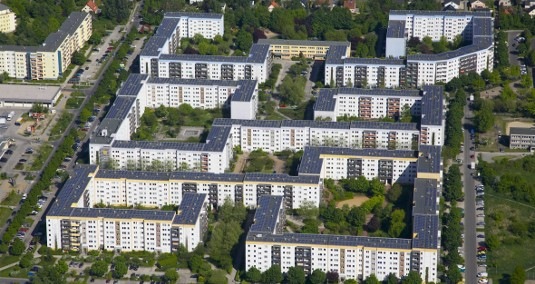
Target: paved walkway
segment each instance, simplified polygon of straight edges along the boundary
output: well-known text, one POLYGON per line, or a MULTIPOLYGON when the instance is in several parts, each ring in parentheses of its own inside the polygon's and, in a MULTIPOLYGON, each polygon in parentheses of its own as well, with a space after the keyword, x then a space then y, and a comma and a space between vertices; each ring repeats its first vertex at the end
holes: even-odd
POLYGON ((483 161, 491 163, 495 162, 496 161, 492 158, 499 157, 510 157, 516 159, 518 159, 528 155, 531 155, 531 153, 525 152, 476 152, 476 154, 480 156, 483 161))

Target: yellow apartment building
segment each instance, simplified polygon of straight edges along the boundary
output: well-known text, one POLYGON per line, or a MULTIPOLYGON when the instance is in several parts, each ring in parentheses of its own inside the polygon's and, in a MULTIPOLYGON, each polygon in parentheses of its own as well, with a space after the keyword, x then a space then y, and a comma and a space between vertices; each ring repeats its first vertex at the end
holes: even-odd
POLYGON ((331 46, 342 46, 346 47, 345 57, 350 57, 351 45, 349 42, 325 41, 294 40, 272 39, 262 39, 257 43, 262 44, 266 44, 270 46, 270 50, 275 58, 290 59, 293 57, 299 57, 301 53, 306 58, 317 60, 324 60, 327 52, 331 46))
POLYGON ((14 12, 10 9, 6 5, 0 4, 0 32, 5 33, 10 33, 15 31, 16 27, 16 16, 14 12))

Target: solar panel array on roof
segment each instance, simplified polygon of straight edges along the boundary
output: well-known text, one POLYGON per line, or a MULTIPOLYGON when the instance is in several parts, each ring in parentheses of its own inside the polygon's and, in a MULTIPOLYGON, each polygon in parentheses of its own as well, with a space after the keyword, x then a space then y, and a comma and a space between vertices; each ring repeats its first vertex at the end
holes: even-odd
POLYGON ((197 220, 199 217, 203 208, 205 206, 207 199, 207 194, 189 193, 184 193, 181 203, 179 206, 179 214, 175 215, 173 222, 173 224, 186 224, 191 225, 196 224, 197 220))
POLYGON ((361 246, 371 248, 379 248, 398 249, 411 250, 411 239, 390 238, 372 237, 341 235, 317 234, 303 234, 295 233, 273 234, 269 234, 249 232, 247 236, 247 241, 266 242, 276 244, 296 244, 305 246, 308 245, 320 245, 341 246, 354 247, 361 246))
POLYGON ((442 169, 441 160, 441 146, 423 145, 419 146, 420 155, 418 159, 417 172, 428 173, 440 173, 442 169))
POLYGON ((205 13, 185 12, 168 12, 164 13, 164 18, 180 18, 182 17, 197 18, 201 19, 206 18, 219 19, 223 18, 223 14, 213 13, 205 13))
POLYGON ((110 108, 105 118, 106 119, 125 119, 132 108, 136 100, 136 98, 135 97, 123 96, 117 96, 113 104, 110 108))
POLYGON ((143 86, 144 81, 148 79, 148 75, 144 74, 130 74, 127 79, 121 86, 117 93, 118 96, 130 96, 137 97, 139 93, 143 86))
POLYGON ((439 222, 439 215, 414 215, 413 218, 413 231, 412 248, 421 248, 436 249, 439 247, 439 243, 438 232, 440 231, 439 222))
POLYGON ((249 232, 252 234, 265 233, 270 234, 279 233, 276 232, 277 226, 280 216, 280 211, 282 210, 283 198, 282 196, 261 196, 258 200, 256 211, 254 217, 254 221, 250 228, 249 232))
POLYGON ((386 37, 389 38, 405 38, 405 21, 399 20, 390 20, 388 23, 387 33, 386 37))
POLYGON ((443 86, 433 85, 427 85, 423 87, 423 96, 421 100, 421 125, 425 126, 428 125, 442 125, 444 121, 444 97, 443 99, 444 91, 443 86))
POLYGON ((239 85, 238 87, 232 95, 231 97, 231 101, 238 102, 238 101, 243 102, 250 102, 252 99, 256 89, 257 84, 257 80, 242 80, 239 85))
POLYGON ((438 204, 437 200, 439 193, 438 187, 438 183, 436 179, 430 179, 416 178, 414 182, 413 200, 413 204, 412 215, 436 215, 438 211, 438 204))

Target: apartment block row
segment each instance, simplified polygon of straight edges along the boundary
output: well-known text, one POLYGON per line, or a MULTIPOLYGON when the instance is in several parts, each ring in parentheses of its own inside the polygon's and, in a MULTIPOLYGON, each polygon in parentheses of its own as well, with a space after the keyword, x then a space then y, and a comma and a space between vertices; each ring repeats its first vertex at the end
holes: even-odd
MULTIPOLYGON (((404 109, 409 110, 411 115, 421 117, 420 126, 420 144, 429 145, 443 145, 445 132, 445 103, 443 93, 443 89, 441 86, 425 85, 421 91, 415 90, 364 89, 352 88, 322 89, 314 106, 314 119, 336 121, 338 117, 357 117, 360 119, 370 119, 389 118, 398 119, 402 116, 404 109)), ((372 138, 370 142, 376 142, 372 138)))
MULTIPOLYGON (((405 150, 361 149, 338 147, 306 147, 303 154, 298 170, 300 175, 319 175, 321 179, 330 179, 337 180, 362 176, 368 179, 378 178, 382 182, 390 184, 397 183, 408 184, 412 184, 417 177, 425 177, 428 168, 441 174, 440 168, 440 164, 427 165, 423 162, 430 160, 436 163, 440 163, 440 146, 429 146, 419 145, 419 151, 405 150)), ((439 180, 439 175, 435 177, 439 180)))
POLYGON ((46 236, 48 246, 57 249, 76 251, 99 250, 134 251, 141 250, 163 252, 169 252, 177 250, 181 245, 192 251, 203 240, 207 230, 207 219, 208 195, 200 193, 184 193, 177 211, 101 208, 103 204, 97 204, 91 199, 96 189, 93 185, 97 170, 97 166, 84 166, 76 168, 74 174, 67 181, 55 200, 46 216, 47 231, 46 236))
MULTIPOLYGON (((362 280, 374 273, 381 281, 391 273, 400 278, 412 271, 420 272, 421 278, 431 282, 438 282, 437 266, 440 259, 440 241, 441 237, 438 208, 440 192, 440 183, 442 167, 440 157, 440 146, 424 146, 415 161, 417 176, 413 181, 414 185, 412 216, 412 239, 320 234, 301 234, 284 232, 285 216, 284 198, 277 196, 262 196, 259 200, 253 224, 250 229, 246 241, 246 270, 255 267, 261 271, 265 271, 274 265, 280 266, 282 272, 287 272, 290 267, 301 267, 307 274, 319 269, 325 272, 336 272, 342 281, 349 279, 362 280)), ((348 155, 337 153, 340 157, 348 155)))
POLYGON ((7 72, 11 78, 38 80, 54 80, 63 75, 71 63, 71 59, 74 52, 81 50, 84 45, 92 35, 92 19, 90 14, 83 12, 72 12, 63 23, 58 31, 49 35, 41 46, 0 46, 0 72, 7 72))
POLYGON ((324 82, 333 86, 380 87, 392 88, 403 87, 413 88, 436 83, 445 83, 458 76, 472 72, 481 73, 484 69, 492 70, 494 62, 493 19, 491 13, 486 11, 467 12, 411 11, 390 11, 389 26, 387 30, 386 49, 386 59, 349 58, 345 54, 344 48, 337 46, 330 48, 326 56, 325 75, 324 82), (433 54, 407 54, 407 41, 416 36, 421 40, 427 35, 434 41, 440 40, 444 35, 450 42, 458 36, 470 44, 463 46, 456 50, 433 54))
POLYGON ((237 81, 215 80, 187 79, 151 77, 141 74, 131 74, 117 94, 123 96, 134 97, 138 100, 141 107, 156 108, 161 106, 170 107, 178 107, 183 104, 187 104, 194 108, 210 109, 230 107, 232 118, 241 119, 255 119, 258 107, 258 83, 254 80, 243 80, 237 81))

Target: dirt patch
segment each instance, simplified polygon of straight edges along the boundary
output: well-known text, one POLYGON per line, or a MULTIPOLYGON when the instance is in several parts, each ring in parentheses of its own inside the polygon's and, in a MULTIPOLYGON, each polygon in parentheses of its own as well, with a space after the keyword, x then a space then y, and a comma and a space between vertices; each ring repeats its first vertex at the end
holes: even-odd
POLYGON ((356 196, 351 199, 342 201, 337 203, 336 206, 338 208, 342 208, 343 206, 347 204, 350 207, 359 206, 370 198, 368 198, 367 196, 358 195, 360 196, 356 196))
POLYGON ((511 122, 507 123, 506 130, 506 135, 509 135, 511 126, 512 127, 529 128, 531 128, 535 126, 535 123, 533 122, 513 121, 515 122, 511 122))
POLYGON ((278 157, 271 154, 268 156, 274 161, 274 165, 273 170, 277 173, 284 173, 285 171, 285 161, 282 160, 278 158, 278 157))
POLYGON ((248 153, 244 153, 240 155, 239 155, 235 164, 233 173, 242 173, 247 163, 247 160, 249 155, 248 153))
POLYGON ((263 29, 263 31, 265 35, 268 38, 266 39, 277 38, 279 37, 279 34, 273 32, 268 29, 263 29))
POLYGON ((497 87, 484 91, 480 92, 480 94, 481 98, 490 99, 494 98, 500 95, 502 88, 503 87, 497 87))

